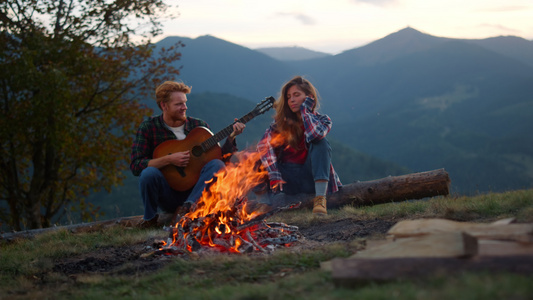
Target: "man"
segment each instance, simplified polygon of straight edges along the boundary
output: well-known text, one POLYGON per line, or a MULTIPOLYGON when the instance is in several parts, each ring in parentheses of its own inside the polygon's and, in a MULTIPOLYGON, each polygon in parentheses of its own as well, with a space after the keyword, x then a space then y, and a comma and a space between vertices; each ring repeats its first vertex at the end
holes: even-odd
MULTIPOLYGON (((173 165, 179 167, 187 167, 190 157, 190 151, 177 152, 157 158, 153 157, 154 149, 163 142, 171 139, 183 140, 192 129, 201 126, 209 128, 208 124, 202 120, 186 116, 187 106, 187 95, 192 89, 183 83, 167 81, 156 88, 156 100, 159 107, 162 111, 161 115, 151 117, 141 123, 132 146, 130 169, 135 176, 140 176, 139 183, 140 191, 144 206, 144 215, 137 227, 144 228, 157 226, 158 216, 158 209, 168 213, 173 213, 179 208, 180 213, 186 213, 199 199, 206 186, 206 182, 210 181, 215 173, 224 167, 224 162, 215 158, 204 165, 201 171, 199 179, 193 187, 186 191, 177 191, 171 188, 160 169, 168 165, 173 165)), ((245 127, 244 123, 236 122, 233 126, 233 131, 222 147, 222 154, 232 153, 237 151, 235 136, 241 134, 245 127)))

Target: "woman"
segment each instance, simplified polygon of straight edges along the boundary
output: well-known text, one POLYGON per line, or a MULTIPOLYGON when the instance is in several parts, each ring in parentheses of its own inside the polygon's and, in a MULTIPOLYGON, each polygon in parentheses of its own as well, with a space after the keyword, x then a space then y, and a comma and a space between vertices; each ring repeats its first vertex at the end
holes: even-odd
POLYGON ((326 136, 331 129, 332 123, 328 116, 317 112, 318 104, 318 98, 317 91, 311 83, 300 76, 296 76, 284 85, 281 90, 280 97, 274 105, 276 112, 274 120, 266 131, 262 139, 258 144, 258 150, 261 154, 261 162, 268 172, 270 187, 270 193, 282 192, 289 195, 301 193, 316 193, 313 202, 313 215, 327 215, 326 200, 326 194, 336 192, 342 185, 331 163, 331 148, 326 136))

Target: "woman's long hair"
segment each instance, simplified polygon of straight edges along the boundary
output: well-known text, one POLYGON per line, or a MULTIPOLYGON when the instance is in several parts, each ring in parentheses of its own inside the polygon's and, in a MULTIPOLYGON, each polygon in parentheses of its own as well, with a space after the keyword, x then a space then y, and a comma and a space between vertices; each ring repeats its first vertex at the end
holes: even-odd
POLYGON ((274 118, 276 125, 276 131, 285 135, 288 143, 293 148, 298 149, 298 145, 303 135, 303 122, 297 113, 292 112, 288 104, 287 92, 292 86, 296 86, 305 93, 305 95, 315 99, 315 105, 312 110, 313 112, 318 108, 319 104, 318 93, 314 86, 307 80, 300 76, 296 76, 282 86, 279 99, 275 102, 274 107, 276 111, 274 118))

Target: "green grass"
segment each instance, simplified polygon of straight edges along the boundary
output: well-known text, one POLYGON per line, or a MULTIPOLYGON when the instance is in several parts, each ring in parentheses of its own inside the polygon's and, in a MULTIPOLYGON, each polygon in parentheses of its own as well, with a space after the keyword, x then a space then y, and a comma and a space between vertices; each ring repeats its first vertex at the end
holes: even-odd
MULTIPOLYGON (((320 270, 320 263, 337 257, 348 257, 361 247, 361 240, 348 243, 331 243, 317 249, 296 251, 290 247, 276 251, 270 255, 248 255, 216 254, 204 256, 172 257, 170 263, 155 272, 132 272, 128 275, 85 273, 73 277, 51 271, 56 260, 91 252, 103 247, 131 245, 161 238, 161 231, 126 230, 119 227, 113 227, 109 230, 75 234, 62 230, 39 235, 32 239, 21 239, 13 242, 0 244, 0 299, 180 299, 403 299, 531 299, 533 295, 532 275, 528 276, 512 274, 462 273, 455 276, 444 277, 438 275, 418 280, 397 280, 384 283, 369 283, 350 288, 335 286, 329 273, 320 270)), ((312 217, 308 210, 290 211, 277 215, 273 220, 301 226, 347 218, 361 220, 378 219, 395 220, 434 217, 464 221, 487 222, 513 217, 519 222, 533 222, 533 190, 520 190, 506 193, 494 193, 472 197, 437 197, 422 201, 412 201, 386 204, 359 208, 349 207, 331 211, 325 219, 318 220, 312 217)))

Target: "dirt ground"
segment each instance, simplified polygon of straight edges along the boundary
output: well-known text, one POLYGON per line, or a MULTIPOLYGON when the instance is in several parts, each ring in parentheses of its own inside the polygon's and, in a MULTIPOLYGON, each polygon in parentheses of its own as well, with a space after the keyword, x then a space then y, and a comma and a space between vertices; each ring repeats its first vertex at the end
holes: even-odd
MULTIPOLYGON (((103 247, 95 251, 74 257, 67 258, 56 261, 52 271, 74 277, 84 274, 99 273, 122 275, 155 271, 172 261, 173 256, 161 255, 148 255, 156 249, 156 240, 150 240, 138 244, 121 247, 115 246, 103 247)), ((358 238, 383 235, 393 226, 395 222, 376 219, 369 220, 340 219, 342 220, 318 222, 308 226, 299 228, 301 238, 290 246, 295 251, 306 249, 312 249, 321 245, 334 242, 349 243, 358 238)), ((169 234, 161 230, 161 238, 165 239, 169 234)), ((251 253, 242 255, 269 255, 267 254, 251 253)), ((227 255, 238 255, 228 253, 227 255)))

